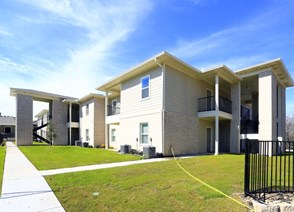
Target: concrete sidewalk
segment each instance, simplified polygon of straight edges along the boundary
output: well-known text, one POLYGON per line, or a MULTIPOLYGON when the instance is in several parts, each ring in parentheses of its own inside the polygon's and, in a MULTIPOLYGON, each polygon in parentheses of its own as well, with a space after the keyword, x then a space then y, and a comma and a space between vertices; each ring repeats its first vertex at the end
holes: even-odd
POLYGON ((6 142, 6 155, 5 160, 3 181, 2 188, 2 195, 0 199, 0 211, 65 211, 60 203, 47 183, 41 174, 22 153, 12 142, 6 142))
POLYGON ((151 159, 132 161, 120 162, 114 163, 102 164, 83 166, 57 169, 40 171, 40 173, 44 176, 60 174, 74 172, 85 171, 101 169, 111 168, 139 164, 151 163, 165 161, 170 160, 170 158, 153 158, 155 159, 151 159))

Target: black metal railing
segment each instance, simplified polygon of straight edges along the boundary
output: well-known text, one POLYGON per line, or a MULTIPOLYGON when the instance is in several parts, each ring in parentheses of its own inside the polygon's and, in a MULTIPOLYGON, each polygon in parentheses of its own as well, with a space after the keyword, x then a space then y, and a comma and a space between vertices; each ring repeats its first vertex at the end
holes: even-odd
MULTIPOLYGON (((198 98, 198 112, 211 111, 215 110, 216 108, 215 100, 215 96, 212 96, 208 97, 198 98)), ((219 110, 224 112, 231 113, 232 113, 232 104, 231 100, 221 97, 219 97, 219 110)))
POLYGON ((116 115, 116 114, 120 114, 120 108, 119 107, 115 107, 111 105, 108 105, 107 108, 107 116, 116 115))
POLYGON ((294 192, 294 153, 293 149, 294 145, 294 141, 266 141, 252 140, 246 139, 245 162, 244 189, 245 196, 250 196, 259 201, 265 202, 266 198, 266 194, 271 193, 275 193, 294 192))
POLYGON ((52 115, 50 114, 45 117, 43 117, 37 120, 33 121, 33 125, 37 125, 41 126, 46 124, 52 119, 52 115))

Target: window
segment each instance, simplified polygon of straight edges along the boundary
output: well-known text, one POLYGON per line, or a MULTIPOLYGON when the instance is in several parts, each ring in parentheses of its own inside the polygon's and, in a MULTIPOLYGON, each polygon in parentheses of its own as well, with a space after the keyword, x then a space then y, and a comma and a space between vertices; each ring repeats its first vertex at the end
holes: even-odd
POLYGON ((111 129, 111 141, 114 142, 116 141, 116 129, 111 129))
POLYGON ((5 127, 4 132, 8 134, 12 133, 11 132, 11 128, 9 127, 5 127))
POLYGON ((141 98, 144 99, 149 98, 150 96, 150 76, 146 76, 142 78, 141 79, 141 98))
POLYGON ((141 123, 140 126, 140 140, 141 144, 148 144, 148 132, 149 130, 148 123, 141 123))
POLYGON ((89 141, 90 140, 89 135, 89 129, 86 129, 85 133, 86 135, 86 141, 89 141))
POLYGON ((89 104, 86 104, 86 115, 89 115, 89 104))

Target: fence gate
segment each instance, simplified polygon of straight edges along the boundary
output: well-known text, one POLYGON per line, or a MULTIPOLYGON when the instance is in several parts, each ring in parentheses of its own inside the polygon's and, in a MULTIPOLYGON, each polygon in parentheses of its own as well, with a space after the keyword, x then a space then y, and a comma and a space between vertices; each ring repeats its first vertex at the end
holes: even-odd
POLYGON ((293 151, 294 141, 266 141, 252 140, 246 139, 245 162, 245 169, 244 190, 245 196, 250 196, 259 201, 265 202, 267 192, 268 193, 277 193, 294 192, 294 155, 293 151))

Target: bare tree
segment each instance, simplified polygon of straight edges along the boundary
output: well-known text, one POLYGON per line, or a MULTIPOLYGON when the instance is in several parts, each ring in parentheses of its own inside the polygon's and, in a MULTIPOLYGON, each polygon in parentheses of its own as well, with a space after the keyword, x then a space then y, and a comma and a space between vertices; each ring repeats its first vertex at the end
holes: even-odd
POLYGON ((294 139, 294 114, 288 114, 286 117, 286 121, 285 125, 286 131, 286 140, 289 141, 291 140, 292 142, 294 139))
POLYGON ((49 121, 47 127, 47 138, 50 142, 50 145, 52 145, 54 141, 54 140, 57 136, 57 135, 54 123, 51 121, 49 121))

